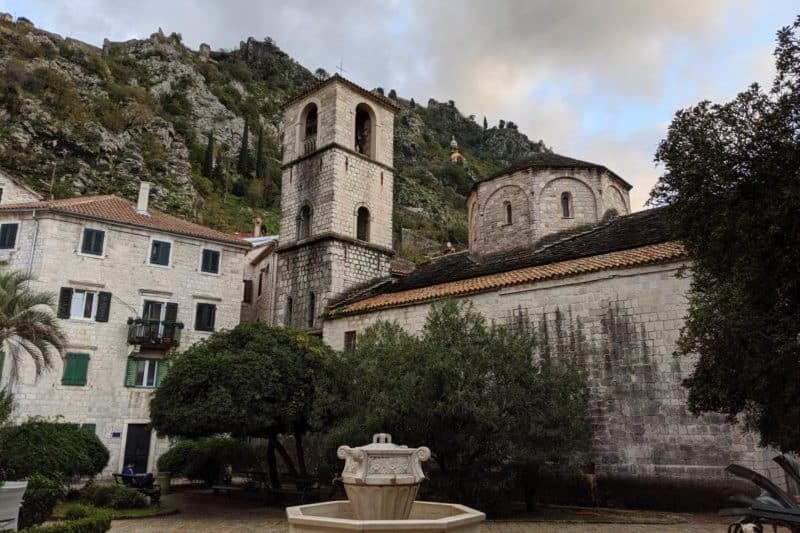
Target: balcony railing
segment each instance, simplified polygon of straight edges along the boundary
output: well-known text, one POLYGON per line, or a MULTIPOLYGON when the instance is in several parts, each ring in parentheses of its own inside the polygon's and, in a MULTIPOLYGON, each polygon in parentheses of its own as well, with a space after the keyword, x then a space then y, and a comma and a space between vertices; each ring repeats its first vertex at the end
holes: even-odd
POLYGON ((316 150, 316 137, 310 137, 305 139, 303 146, 304 146, 304 150, 303 155, 308 155, 316 150))
POLYGON ((170 322, 155 320, 149 320, 138 318, 128 318, 128 343, 132 345, 138 345, 146 348, 165 349, 176 347, 180 345, 181 332, 184 327, 183 323, 177 322, 170 322))

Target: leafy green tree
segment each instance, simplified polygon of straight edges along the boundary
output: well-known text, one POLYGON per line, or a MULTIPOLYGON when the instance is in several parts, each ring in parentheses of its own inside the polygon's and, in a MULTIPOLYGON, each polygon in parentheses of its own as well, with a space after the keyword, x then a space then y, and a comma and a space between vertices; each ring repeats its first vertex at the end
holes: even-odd
POLYGON ((12 374, 16 379, 16 369, 24 358, 30 359, 34 364, 37 375, 53 366, 54 356, 62 356, 66 346, 66 338, 56 318, 54 311, 55 298, 53 294, 36 292, 30 288, 31 277, 21 272, 0 272, 0 344, 11 358, 12 364, 12 374))
POLYGON ((434 459, 429 487, 437 496, 475 506, 491 512, 501 507, 522 471, 533 477, 546 461, 568 469, 584 462, 590 444, 586 389, 577 371, 532 361, 533 338, 490 324, 469 303, 450 300, 433 305, 420 337, 412 337, 394 323, 378 322, 357 339, 357 349, 332 360, 334 381, 330 393, 319 396, 318 417, 334 424, 326 439, 328 451, 343 443, 357 445, 368 441, 374 432, 391 432, 395 441, 414 446, 429 445, 434 459))
POLYGON ((278 439, 279 434, 294 434, 300 475, 305 473, 303 435, 309 428, 319 374, 325 371, 323 360, 330 355, 330 350, 318 338, 290 328, 273 328, 261 323, 242 323, 232 330, 218 332, 177 356, 163 382, 153 397, 150 407, 152 424, 159 431, 171 436, 194 438, 226 434, 236 438, 257 437, 268 439, 267 458, 272 486, 279 484, 275 452, 279 453, 289 471, 296 471, 294 464, 278 439))
POLYGON ((323 81, 327 80, 330 76, 330 75, 326 69, 320 67, 316 69, 314 73, 314 77, 319 81, 323 81))
POLYGON ((212 130, 208 136, 208 141, 206 149, 204 154, 204 158, 202 168, 202 176, 207 178, 211 178, 213 174, 214 168, 214 134, 212 130))
POLYGON ((255 174, 256 178, 259 182, 263 181, 267 173, 266 164, 266 159, 264 137, 264 130, 261 126, 258 131, 257 146, 256 153, 255 174))
POLYGON ((241 176, 246 178, 250 176, 251 160, 249 145, 249 119, 247 116, 245 119, 244 127, 240 149, 237 165, 237 171, 241 176))
POLYGON ((388 98, 395 100, 397 99, 397 94, 395 89, 391 89, 388 94, 388 98))
POLYGON ((652 204, 669 206, 664 212, 677 238, 681 239, 692 259, 688 317, 678 344, 677 354, 699 356, 691 376, 684 382, 689 391, 689 406, 694 413, 717 412, 726 414, 731 421, 743 418, 747 427, 759 431, 762 443, 788 451, 800 451, 800 278, 800 122, 800 17, 794 24, 779 31, 776 53, 777 75, 769 92, 754 84, 728 103, 715 104, 705 101, 677 113, 655 157, 666 168, 651 196, 652 204))

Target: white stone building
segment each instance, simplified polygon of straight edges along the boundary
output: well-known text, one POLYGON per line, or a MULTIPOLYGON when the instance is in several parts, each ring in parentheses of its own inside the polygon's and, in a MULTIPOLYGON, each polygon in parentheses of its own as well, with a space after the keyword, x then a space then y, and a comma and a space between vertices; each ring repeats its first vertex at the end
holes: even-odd
POLYGON ((0 204, 0 265, 2 269, 31 273, 33 290, 52 292, 58 299, 58 316, 69 341, 65 360, 37 379, 31 364, 23 364, 13 381, 10 361, 3 360, 1 385, 9 384, 15 397, 15 420, 37 417, 73 422, 93 429, 112 453, 106 472, 119 471, 125 462, 135 462, 137 471, 153 471, 156 457, 168 447, 149 427, 149 400, 168 368, 171 355, 208 336, 212 331, 233 327, 239 322, 242 296, 242 264, 250 243, 148 208, 149 184, 143 182, 138 204, 113 196, 87 196, 62 200, 43 200, 5 175, 0 174, 3 200, 0 204))

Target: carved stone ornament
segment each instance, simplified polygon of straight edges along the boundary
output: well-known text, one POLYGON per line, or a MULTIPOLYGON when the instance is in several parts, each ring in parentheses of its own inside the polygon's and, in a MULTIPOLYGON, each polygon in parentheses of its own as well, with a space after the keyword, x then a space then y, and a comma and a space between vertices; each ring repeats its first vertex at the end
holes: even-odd
POLYGON ((341 480, 346 484, 369 485, 405 485, 418 484, 426 478, 421 467, 421 462, 429 459, 431 455, 430 449, 426 447, 414 448, 392 444, 391 435, 384 433, 374 434, 372 444, 354 448, 344 445, 339 447, 337 453, 338 457, 346 461, 341 480))

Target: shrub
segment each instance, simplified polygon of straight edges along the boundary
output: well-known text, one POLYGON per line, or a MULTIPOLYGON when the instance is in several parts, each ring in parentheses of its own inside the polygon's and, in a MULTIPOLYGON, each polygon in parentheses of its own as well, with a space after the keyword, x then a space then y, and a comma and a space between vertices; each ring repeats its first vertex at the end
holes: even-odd
POLYGON ((55 506, 60 499, 64 497, 65 493, 63 484, 60 480, 51 478, 38 474, 34 474, 28 477, 28 486, 25 492, 22 506, 20 510, 19 523, 20 527, 23 528, 42 523, 50 517, 55 506))
POLYGON ((83 501, 96 507, 119 509, 127 509, 144 508, 148 506, 148 501, 146 497, 135 489, 118 485, 98 485, 90 482, 83 490, 80 497, 83 501))
POLYGON ((35 527, 25 530, 26 533, 103 533, 111 529, 112 513, 106 510, 96 508, 88 505, 75 504, 70 506, 65 510, 66 520, 42 526, 35 527))
POLYGON ((21 479, 34 474, 40 474, 51 477, 93 476, 101 472, 109 460, 109 452, 95 434, 73 424, 38 421, 31 421, 15 426, 0 427, 0 463, 4 468, 8 479, 21 479))
POLYGON ((195 440, 182 440, 177 442, 164 454, 158 460, 158 471, 170 472, 174 475, 181 475, 194 480, 201 480, 208 484, 213 484, 219 481, 224 467, 230 465, 235 468, 242 468, 250 466, 256 463, 256 456, 252 446, 240 440, 229 438, 214 437, 195 440))

